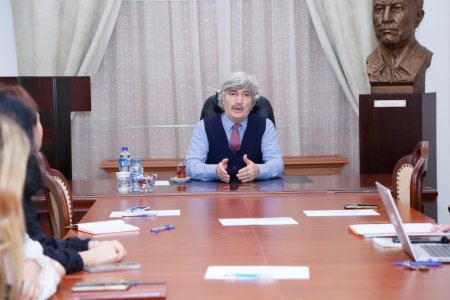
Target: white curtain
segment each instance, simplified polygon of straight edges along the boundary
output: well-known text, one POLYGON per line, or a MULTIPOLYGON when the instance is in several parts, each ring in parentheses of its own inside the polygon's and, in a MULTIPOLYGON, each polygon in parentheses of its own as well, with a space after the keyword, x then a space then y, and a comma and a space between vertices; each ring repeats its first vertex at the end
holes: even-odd
POLYGON ((19 76, 94 76, 100 64, 115 24, 122 0, 72 0, 68 1, 54 0, 12 0, 16 38, 17 52, 19 68, 19 76))
POLYGON ((377 44, 373 28, 371 16, 372 6, 372 0, 306 0, 318 36, 326 56, 346 96, 355 112, 359 114, 359 94, 367 94, 370 90, 365 61, 367 57, 377 44))
POLYGON ((2 45, 0 47, 0 76, 17 76, 18 72, 16 53, 15 38, 13 22, 12 9, 10 0, 0 0, 0 28, 2 28, 0 31, 0 40, 2 41, 2 45))
POLYGON ((116 25, 101 65, 92 82, 92 112, 77 113, 72 122, 73 179, 103 178, 108 176, 98 168, 102 160, 117 157, 121 145, 129 146, 131 154, 143 158, 183 158, 186 153, 194 126, 198 120, 204 100, 215 92, 224 76, 231 71, 243 70, 258 77, 261 94, 267 97, 274 107, 277 129, 282 150, 285 156, 302 155, 323 155, 342 154, 349 158, 351 164, 343 172, 358 172, 359 166, 358 141, 358 118, 342 90, 325 56, 313 25, 305 0, 228 0, 174 1, 123 1, 116 25))

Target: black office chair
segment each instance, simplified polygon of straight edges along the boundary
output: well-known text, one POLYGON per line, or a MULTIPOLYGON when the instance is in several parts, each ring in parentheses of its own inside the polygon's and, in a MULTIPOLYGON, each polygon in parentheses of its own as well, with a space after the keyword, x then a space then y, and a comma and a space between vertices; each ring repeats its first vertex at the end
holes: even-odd
MULTIPOLYGON (((274 116, 273 109, 268 99, 260 95, 259 98, 251 112, 257 115, 263 116, 271 120, 275 126, 275 120, 274 116)), ((223 112, 223 111, 218 104, 218 93, 209 97, 205 102, 202 109, 201 113, 200 120, 208 116, 212 116, 223 112)))

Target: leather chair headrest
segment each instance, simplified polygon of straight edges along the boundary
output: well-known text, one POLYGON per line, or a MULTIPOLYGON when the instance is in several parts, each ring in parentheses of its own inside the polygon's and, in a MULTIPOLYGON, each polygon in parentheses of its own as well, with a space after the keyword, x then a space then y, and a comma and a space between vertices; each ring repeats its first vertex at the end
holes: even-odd
MULTIPOLYGON (((274 116, 273 109, 268 99, 263 96, 259 96, 259 98, 251 112, 257 115, 263 116, 271 120, 275 126, 275 120, 274 116)), ((208 116, 212 116, 223 112, 223 111, 218 104, 218 94, 209 97, 205 102, 202 109, 201 113, 200 120, 208 116)))

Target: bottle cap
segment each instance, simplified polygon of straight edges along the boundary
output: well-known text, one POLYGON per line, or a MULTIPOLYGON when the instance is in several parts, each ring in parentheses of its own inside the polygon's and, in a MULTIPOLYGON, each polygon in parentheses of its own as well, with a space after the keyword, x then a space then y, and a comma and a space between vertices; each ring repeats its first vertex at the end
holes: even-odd
POLYGON ((124 150, 128 151, 128 146, 122 146, 122 150, 124 150))
POLYGON ((134 162, 136 163, 139 162, 140 164, 141 159, 139 158, 134 158, 134 162))

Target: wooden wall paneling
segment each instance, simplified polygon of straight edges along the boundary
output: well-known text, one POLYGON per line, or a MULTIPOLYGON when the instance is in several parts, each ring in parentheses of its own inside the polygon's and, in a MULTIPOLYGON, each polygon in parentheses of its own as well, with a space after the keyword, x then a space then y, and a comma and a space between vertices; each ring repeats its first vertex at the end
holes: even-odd
POLYGON ((23 86, 35 100, 39 107, 40 119, 44 130, 42 151, 52 167, 62 172, 69 181, 72 177, 71 126, 70 113, 74 111, 90 111, 91 107, 90 78, 86 76, 78 77, 63 76, 57 77, 26 77, 2 77, 0 80, 12 84, 16 83, 23 86))

